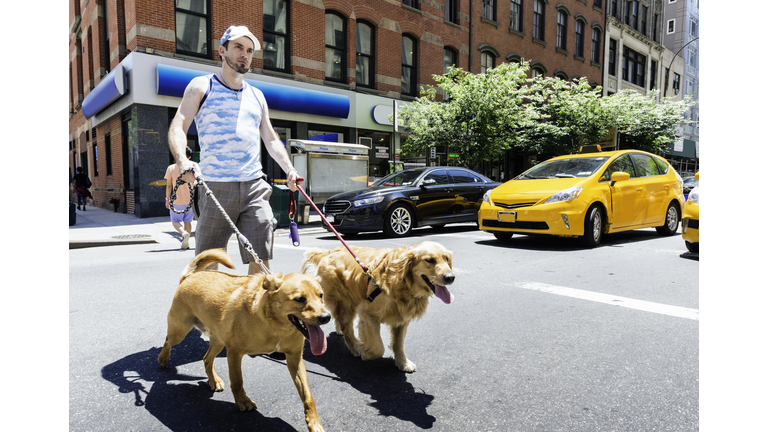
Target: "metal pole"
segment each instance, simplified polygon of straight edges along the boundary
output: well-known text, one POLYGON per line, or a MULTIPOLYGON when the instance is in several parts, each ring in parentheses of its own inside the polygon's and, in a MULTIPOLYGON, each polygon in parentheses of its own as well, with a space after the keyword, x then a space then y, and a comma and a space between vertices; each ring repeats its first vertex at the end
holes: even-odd
POLYGON ((700 37, 696 37, 688 42, 679 49, 675 54, 670 62, 666 72, 665 75, 665 85, 663 97, 666 97, 668 85, 669 77, 669 69, 671 69, 672 62, 673 62, 678 55, 682 50, 684 48, 688 45, 694 41, 695 41, 700 37))

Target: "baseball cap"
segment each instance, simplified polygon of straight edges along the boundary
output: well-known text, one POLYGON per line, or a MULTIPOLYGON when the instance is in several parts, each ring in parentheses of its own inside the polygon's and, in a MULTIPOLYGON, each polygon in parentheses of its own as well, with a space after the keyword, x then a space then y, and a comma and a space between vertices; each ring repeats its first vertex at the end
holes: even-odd
POLYGON ((245 36, 252 40, 254 47, 254 51, 258 51, 261 49, 260 44, 256 37, 252 34, 246 26, 230 26, 225 32, 220 40, 220 44, 222 45, 229 40, 236 39, 245 36))

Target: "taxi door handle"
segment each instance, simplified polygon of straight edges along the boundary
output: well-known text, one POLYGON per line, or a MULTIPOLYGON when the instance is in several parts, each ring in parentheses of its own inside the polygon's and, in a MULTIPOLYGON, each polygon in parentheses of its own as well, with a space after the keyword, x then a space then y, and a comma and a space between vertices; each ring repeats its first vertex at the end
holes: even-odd
POLYGON ((643 187, 641 186, 637 186, 636 189, 638 191, 643 191, 643 187))

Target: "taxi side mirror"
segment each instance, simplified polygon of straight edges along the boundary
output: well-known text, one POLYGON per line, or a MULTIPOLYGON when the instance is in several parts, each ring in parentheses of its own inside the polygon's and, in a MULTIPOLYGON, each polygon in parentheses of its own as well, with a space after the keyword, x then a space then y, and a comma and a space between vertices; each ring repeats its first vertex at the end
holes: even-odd
POLYGON ((698 182, 699 178, 699 172, 696 172, 694 178, 695 176, 695 178, 698 182))
POLYGON ((625 172, 618 171, 613 173, 612 172, 610 186, 614 186, 617 181, 625 181, 630 179, 630 175, 629 174, 625 172))

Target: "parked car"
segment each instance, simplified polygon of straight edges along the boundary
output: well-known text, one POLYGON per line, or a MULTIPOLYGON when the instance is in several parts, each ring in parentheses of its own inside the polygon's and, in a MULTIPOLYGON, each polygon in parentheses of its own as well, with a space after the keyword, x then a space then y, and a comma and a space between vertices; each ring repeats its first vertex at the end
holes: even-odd
POLYGON ((698 184, 699 174, 698 171, 695 176, 696 186, 690 191, 683 209, 682 222, 682 237, 688 250, 695 253, 699 253, 699 188, 698 184))
POLYGON ((687 177, 683 178, 683 193, 686 200, 688 199, 689 194, 691 190, 697 186, 698 186, 698 181, 697 176, 693 176, 691 177, 687 177))
POLYGON ((638 150, 623 150, 608 152, 596 152, 556 157, 537 165, 486 194, 478 215, 480 230, 492 233, 500 240, 508 240, 515 234, 545 234, 579 238, 585 247, 595 247, 600 243, 604 234, 654 226, 661 235, 672 235, 677 231, 683 202, 682 179, 666 160, 658 156, 638 150))
POLYGON ((343 234, 351 234, 382 230, 391 237, 401 237, 409 235, 413 228, 423 226, 442 226, 449 223, 476 222, 478 209, 486 192, 500 185, 484 176, 468 169, 457 167, 428 167, 401 171, 393 173, 375 182, 368 188, 334 195, 326 200, 322 210, 324 215, 337 231, 343 234))

